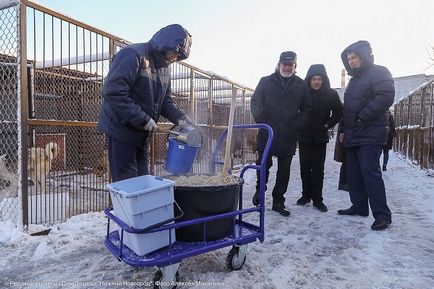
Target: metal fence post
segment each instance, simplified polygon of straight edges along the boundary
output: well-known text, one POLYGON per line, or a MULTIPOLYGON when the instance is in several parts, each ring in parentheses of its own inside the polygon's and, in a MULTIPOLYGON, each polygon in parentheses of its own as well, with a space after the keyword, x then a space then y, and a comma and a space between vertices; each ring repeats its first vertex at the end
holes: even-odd
POLYGON ((197 119, 197 114, 195 110, 195 105, 194 100, 195 96, 194 92, 195 88, 195 82, 194 71, 191 67, 190 70, 190 86, 189 101, 189 105, 190 115, 193 119, 193 121, 196 121, 197 119))
POLYGON ((24 227, 28 226, 28 191, 27 180, 28 176, 27 172, 28 152, 28 137, 27 139, 28 125, 27 121, 28 115, 28 91, 27 58, 27 35, 26 26, 27 28, 26 13, 27 1, 23 0, 20 4, 19 11, 19 32, 18 75, 18 85, 19 93, 18 93, 20 109, 18 110, 19 116, 18 137, 19 151, 18 172, 21 176, 18 187, 22 197, 22 223, 24 227))

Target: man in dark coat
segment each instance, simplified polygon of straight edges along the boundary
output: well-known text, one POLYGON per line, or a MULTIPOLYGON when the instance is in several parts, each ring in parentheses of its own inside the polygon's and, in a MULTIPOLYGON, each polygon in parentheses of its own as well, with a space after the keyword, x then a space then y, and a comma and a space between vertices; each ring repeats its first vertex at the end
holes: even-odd
POLYGON ((342 103, 337 92, 330 88, 330 82, 324 65, 320 64, 315 64, 310 67, 307 73, 305 80, 310 89, 311 100, 313 109, 308 120, 299 133, 299 146, 300 168, 302 183, 302 197, 297 200, 297 205, 304 205, 313 200, 313 206, 322 212, 327 212, 327 208, 323 201, 322 193, 324 174, 324 165, 326 154, 326 147, 329 140, 329 129, 334 127, 338 123, 342 116, 342 103))
POLYGON ((191 44, 191 35, 181 25, 175 24, 163 28, 156 33, 149 42, 130 45, 120 50, 114 57, 108 74, 104 81, 102 92, 103 100, 97 129, 107 135, 109 163, 113 181, 117 181, 146 174, 148 173, 148 144, 160 115, 177 124, 190 122, 189 117, 176 107, 171 98, 170 70, 169 65, 173 62, 186 59, 189 55, 191 44))
POLYGON ((350 45, 342 52, 341 57, 347 71, 351 77, 344 95, 344 111, 343 115, 344 137, 344 145, 346 152, 347 175, 352 206, 345 210, 339 210, 337 214, 368 216, 369 212, 368 201, 375 220, 371 227, 374 230, 383 230, 392 222, 391 211, 387 205, 386 194, 379 163, 382 147, 387 142, 388 120, 388 111, 393 102, 395 93, 394 82, 389 70, 385 67, 373 64, 374 59, 370 45, 367 41, 359 41, 350 45))
MULTIPOLYGON (((281 53, 278 65, 275 72, 268 76, 263 77, 259 82, 251 99, 251 110, 254 118, 257 123, 266 123, 272 127, 274 134, 271 151, 268 156, 266 163, 266 183, 268 182, 269 170, 272 165, 272 156, 276 156, 278 163, 276 182, 272 193, 273 199, 272 209, 285 216, 289 216, 290 212, 286 208, 284 204, 285 200, 284 195, 287 189, 290 173, 290 168, 293 156, 295 152, 297 138, 296 134, 297 124, 303 121, 305 115, 311 108, 308 88, 306 84, 302 79, 295 75, 295 70, 297 62, 296 53, 290 51, 281 53)), ((267 139, 267 132, 264 130, 259 130, 257 138, 259 156, 256 164, 260 163, 267 139)), ((256 192, 252 200, 253 204, 257 206, 260 202, 260 190, 259 171, 257 177, 257 181, 256 192)))

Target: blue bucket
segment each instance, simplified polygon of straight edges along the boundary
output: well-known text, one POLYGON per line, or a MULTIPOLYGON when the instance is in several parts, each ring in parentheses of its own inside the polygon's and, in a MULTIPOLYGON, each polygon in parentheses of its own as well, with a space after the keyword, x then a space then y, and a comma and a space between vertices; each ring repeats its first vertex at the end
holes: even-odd
POLYGON ((201 145, 196 145, 194 146, 179 142, 173 138, 169 138, 169 144, 167 153, 167 157, 165 163, 165 170, 173 174, 186 174, 191 172, 194 160, 201 145))

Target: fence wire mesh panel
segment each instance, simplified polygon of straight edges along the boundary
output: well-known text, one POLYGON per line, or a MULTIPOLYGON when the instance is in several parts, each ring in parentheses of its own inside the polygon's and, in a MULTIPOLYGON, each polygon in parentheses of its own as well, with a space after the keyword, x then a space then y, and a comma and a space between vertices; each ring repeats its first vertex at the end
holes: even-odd
MULTIPOLYGON (((253 92, 251 89, 234 84, 228 80, 216 76, 182 63, 171 64, 171 79, 172 97, 176 105, 190 116, 193 121, 199 126, 203 135, 203 143, 193 164, 192 173, 197 174, 208 173, 212 172, 211 161, 212 153, 216 146, 217 139, 221 132, 227 128, 233 89, 236 91, 236 102, 234 118, 234 124, 244 124, 254 122, 250 114, 250 98, 253 92)), ((154 135, 151 147, 150 163, 152 173, 158 175, 166 175, 171 174, 164 169, 167 154, 168 138, 171 137, 170 130, 174 126, 162 117, 159 121, 159 130, 154 135)), ((236 129, 233 134, 231 149, 231 158, 233 168, 256 160, 255 148, 256 134, 255 130, 244 131, 236 129)), ((223 160, 225 148, 224 142, 219 155, 219 160, 223 160)))
POLYGON ((28 169, 29 180, 28 187, 28 206, 27 215, 29 224, 50 224, 64 220, 71 216, 91 211, 99 211, 108 206, 110 201, 105 185, 110 181, 106 145, 104 136, 95 130, 101 103, 101 90, 103 79, 109 68, 110 57, 124 44, 88 26, 29 2, 27 9, 27 54, 31 69, 29 74, 30 88, 28 100, 29 106, 29 133, 28 144, 29 148, 28 169))
POLYGON ((21 204, 22 200, 18 190, 18 182, 21 176, 18 166, 19 157, 18 154, 18 135, 19 113, 18 76, 19 63, 18 62, 19 38, 17 31, 18 24, 19 6, 0 9, 0 109, 0 220, 5 221, 10 221, 16 224, 20 224, 22 215, 21 204))
POLYGON ((433 94, 434 90, 434 80, 427 83, 415 91, 411 94, 394 105, 394 113, 397 133, 397 137, 394 143, 394 149, 407 158, 411 160, 415 163, 426 169, 434 169, 434 98, 433 94))

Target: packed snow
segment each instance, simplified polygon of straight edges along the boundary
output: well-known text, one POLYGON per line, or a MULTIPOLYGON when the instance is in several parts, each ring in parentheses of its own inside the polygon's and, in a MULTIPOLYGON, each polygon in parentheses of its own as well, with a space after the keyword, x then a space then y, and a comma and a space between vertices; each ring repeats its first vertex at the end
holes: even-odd
MULTIPOLYGON (((271 193, 267 192, 265 225, 266 235, 263 244, 258 241, 249 244, 246 262, 239 272, 226 269, 225 260, 230 247, 182 260, 179 270, 181 284, 178 288, 256 288, 260 289, 287 288, 392 288, 434 288, 434 177, 429 172, 424 171, 395 154, 391 153, 387 172, 383 173, 386 186, 389 206, 392 211, 393 224, 384 231, 371 231, 372 217, 344 216, 337 215, 336 210, 350 207, 348 192, 337 190, 339 163, 332 161, 333 142, 328 147, 324 187, 324 201, 330 211, 322 214, 311 205, 303 206, 294 205, 301 192, 298 155, 294 157, 289 188, 286 194, 286 205, 291 211, 291 217, 284 217, 271 210, 271 193)), ((105 247, 103 243, 106 232, 106 219, 101 211, 72 217, 66 222, 52 227, 47 236, 30 236, 7 222, 0 223, 0 288, 152 288, 152 279, 156 268, 135 268, 118 261, 105 247)), ((245 176, 243 201, 250 206, 256 178, 254 172, 250 171, 245 176)), ((275 180, 275 168, 273 166, 268 187, 272 187, 275 180)))

